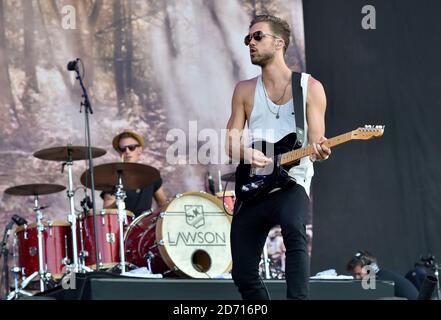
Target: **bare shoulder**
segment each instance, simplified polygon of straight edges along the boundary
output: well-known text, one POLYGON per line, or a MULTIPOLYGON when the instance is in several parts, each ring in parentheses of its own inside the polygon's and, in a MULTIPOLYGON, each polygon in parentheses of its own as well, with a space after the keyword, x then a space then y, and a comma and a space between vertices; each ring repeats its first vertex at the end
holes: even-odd
POLYGON ((321 82, 315 78, 311 75, 310 75, 308 79, 308 91, 314 93, 324 92, 324 88, 321 82))
POLYGON ((250 92, 254 92, 257 80, 257 77, 256 77, 249 79, 240 81, 236 84, 235 93, 242 95, 245 95, 250 92))
POLYGON ((326 99, 326 97, 324 87, 320 81, 316 79, 311 75, 308 79, 308 94, 307 98, 309 101, 314 100, 316 100, 314 101, 326 99))
POLYGON ((317 108, 325 110, 327 102, 326 101, 326 96, 324 88, 321 82, 313 77, 314 76, 310 76, 308 80, 308 85, 307 104, 314 109, 317 108))

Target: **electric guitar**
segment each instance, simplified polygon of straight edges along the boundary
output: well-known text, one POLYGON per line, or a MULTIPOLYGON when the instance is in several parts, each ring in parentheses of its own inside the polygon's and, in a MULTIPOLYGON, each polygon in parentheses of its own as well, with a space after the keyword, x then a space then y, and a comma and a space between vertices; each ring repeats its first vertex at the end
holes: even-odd
MULTIPOLYGON (((289 169, 299 164, 301 158, 311 155, 314 151, 313 146, 309 145, 302 148, 298 143, 294 132, 287 135, 276 143, 271 143, 263 141, 254 142, 252 147, 261 151, 268 157, 273 159, 273 163, 264 168, 255 168, 248 164, 242 162, 236 167, 235 178, 235 194, 238 200, 245 202, 255 199, 266 194, 275 188, 281 187, 282 188, 289 184, 293 184, 293 180, 288 174, 289 169)), ((382 136, 384 132, 384 126, 366 126, 328 139, 323 143, 328 147, 333 147, 347 142, 351 140, 366 140, 382 136)))

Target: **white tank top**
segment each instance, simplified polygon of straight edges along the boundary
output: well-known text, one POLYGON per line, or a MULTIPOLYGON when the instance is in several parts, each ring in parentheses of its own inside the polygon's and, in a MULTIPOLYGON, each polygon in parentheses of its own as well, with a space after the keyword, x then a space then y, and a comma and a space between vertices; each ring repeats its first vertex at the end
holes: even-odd
MULTIPOLYGON (((277 105, 270 100, 267 96, 261 76, 258 76, 255 91, 253 109, 248 124, 250 144, 255 141, 264 140, 268 142, 274 143, 278 141, 288 134, 296 131, 293 99, 291 98, 285 105, 277 105), (277 113, 279 113, 279 119, 276 118, 277 113)), ((303 186, 309 197, 310 191, 310 186, 312 178, 314 174, 313 164, 308 156, 301 159, 299 165, 290 169, 289 175, 294 178, 299 185, 303 186)), ((308 144, 307 134, 308 130, 308 126, 306 120, 306 99, 307 95, 309 74, 302 73, 301 78, 301 85, 304 99, 303 100, 304 124, 305 140, 303 146, 308 144)))

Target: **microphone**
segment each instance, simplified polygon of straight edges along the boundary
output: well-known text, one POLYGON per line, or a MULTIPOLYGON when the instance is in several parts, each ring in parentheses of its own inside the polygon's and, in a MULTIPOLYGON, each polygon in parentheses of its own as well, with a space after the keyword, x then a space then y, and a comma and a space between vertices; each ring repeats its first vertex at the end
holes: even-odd
POLYGON ((78 62, 80 59, 78 58, 72 61, 68 62, 67 66, 67 70, 70 71, 76 71, 78 68, 78 62))
POLYGON ((89 210, 93 208, 93 204, 92 201, 91 201, 89 196, 85 196, 85 197, 81 202, 81 207, 83 208, 84 212, 88 212, 89 210))
POLYGON ((211 175, 209 171, 208 174, 208 185, 210 193, 214 195, 215 193, 215 189, 213 177, 211 175))
POLYGON ((18 215, 15 214, 14 216, 13 214, 12 221, 19 226, 26 224, 27 224, 27 220, 23 218, 18 215))

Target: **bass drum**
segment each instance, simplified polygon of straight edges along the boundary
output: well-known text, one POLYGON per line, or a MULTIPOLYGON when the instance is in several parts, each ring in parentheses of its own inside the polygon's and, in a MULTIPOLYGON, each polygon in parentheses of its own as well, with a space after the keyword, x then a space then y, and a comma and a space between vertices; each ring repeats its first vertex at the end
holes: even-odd
POLYGON ((152 273, 158 273, 166 275, 175 275, 193 278, 215 278, 231 270, 232 264, 230 240, 231 217, 224 212, 223 203, 214 196, 203 192, 189 192, 178 195, 162 208, 152 212, 143 214, 133 221, 126 231, 125 238, 126 260, 140 267, 148 267, 152 273))

